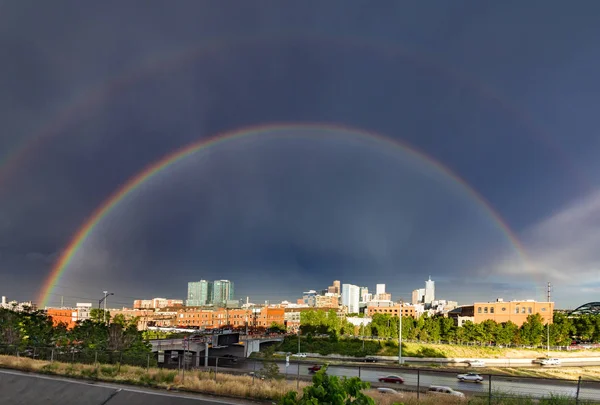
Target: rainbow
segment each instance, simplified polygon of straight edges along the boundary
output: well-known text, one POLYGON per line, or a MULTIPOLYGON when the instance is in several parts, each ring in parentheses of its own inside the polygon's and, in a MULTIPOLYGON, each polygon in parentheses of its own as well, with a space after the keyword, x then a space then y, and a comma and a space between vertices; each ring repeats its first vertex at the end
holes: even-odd
POLYGON ((158 54, 146 60, 138 66, 130 69, 95 87, 85 89, 80 97, 66 107, 57 117, 47 124, 35 135, 7 151, 0 159, 0 186, 7 182, 27 156, 34 155, 36 151, 42 150, 45 142, 62 133, 71 125, 81 120, 114 96, 121 90, 163 71, 177 68, 201 57, 211 55, 235 45, 239 46, 269 43, 278 43, 290 40, 312 41, 316 44, 329 44, 335 46, 348 46, 370 50, 392 58, 400 57, 417 66, 430 71, 447 79, 465 86, 482 98, 498 105, 505 113, 525 126, 530 135, 546 144, 556 155, 567 171, 573 174, 576 181, 585 189, 589 189, 589 181, 573 166, 554 139, 541 132, 528 116, 509 103, 491 88, 455 70, 449 69, 427 56, 410 51, 397 44, 375 43, 360 37, 320 37, 285 35, 277 38, 260 36, 240 38, 236 37, 213 39, 202 41, 199 45, 169 54, 158 54))
POLYGON ((199 151, 244 138, 263 135, 276 131, 281 132, 297 130, 312 130, 324 132, 342 131, 346 134, 363 139, 375 141, 394 150, 399 150, 427 164, 432 168, 457 184, 473 199, 481 205, 514 247, 523 263, 527 263, 527 257, 524 248, 506 223, 485 198, 472 188, 465 181, 439 162, 403 142, 374 133, 336 125, 324 124, 271 124, 240 129, 236 131, 223 133, 207 139, 201 139, 178 150, 149 165, 122 185, 97 208, 74 235, 60 257, 51 270, 50 274, 44 283, 38 298, 39 305, 46 306, 54 288, 82 245, 100 222, 122 201, 130 194, 163 170, 199 151))

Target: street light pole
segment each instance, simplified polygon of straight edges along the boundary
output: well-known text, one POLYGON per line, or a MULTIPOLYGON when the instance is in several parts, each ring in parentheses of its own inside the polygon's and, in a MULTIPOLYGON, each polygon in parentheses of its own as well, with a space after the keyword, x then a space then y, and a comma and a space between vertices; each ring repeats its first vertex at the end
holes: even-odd
POLYGON ((104 313, 103 315, 105 323, 108 323, 107 316, 107 297, 111 295, 114 295, 114 293, 110 293, 107 291, 103 291, 104 295, 104 296, 99 302, 99 307, 100 305, 100 304, 104 303, 104 310, 103 308, 104 313))

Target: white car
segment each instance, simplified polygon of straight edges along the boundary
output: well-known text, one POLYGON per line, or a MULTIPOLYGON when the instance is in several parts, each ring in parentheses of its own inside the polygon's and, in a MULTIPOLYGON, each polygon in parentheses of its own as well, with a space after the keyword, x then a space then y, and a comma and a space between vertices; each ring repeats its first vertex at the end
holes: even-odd
POLYGON ((292 354, 293 358, 294 357, 306 358, 307 356, 307 354, 305 353, 295 353, 297 354, 292 354))
POLYGON ((457 391, 456 391, 449 387, 443 386, 437 386, 431 385, 428 390, 428 394, 437 394, 454 396, 458 397, 465 398, 465 397, 464 393, 457 391))
POLYGON ((485 362, 484 362, 481 360, 467 360, 466 363, 468 363, 470 367, 485 367, 485 362))
POLYGON ((475 373, 468 373, 466 374, 460 374, 456 377, 462 382, 466 382, 466 381, 479 383, 483 382, 484 378, 480 375, 475 373))
POLYGON ((390 394, 401 397, 403 396, 403 394, 391 388, 384 387, 380 387, 376 389, 379 393, 386 394, 390 394))
POLYGON ((553 365, 557 366, 561 364, 561 363, 560 359, 556 358, 545 358, 547 359, 542 359, 540 362, 541 365, 553 365))

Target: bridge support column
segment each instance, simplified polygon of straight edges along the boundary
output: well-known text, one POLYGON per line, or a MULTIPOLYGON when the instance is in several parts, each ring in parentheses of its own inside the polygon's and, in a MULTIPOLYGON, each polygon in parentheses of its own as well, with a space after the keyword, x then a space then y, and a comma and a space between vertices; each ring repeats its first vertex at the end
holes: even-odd
POLYGON ((209 346, 208 341, 205 345, 205 354, 204 363, 204 367, 208 368, 209 362, 208 363, 209 357, 209 346))

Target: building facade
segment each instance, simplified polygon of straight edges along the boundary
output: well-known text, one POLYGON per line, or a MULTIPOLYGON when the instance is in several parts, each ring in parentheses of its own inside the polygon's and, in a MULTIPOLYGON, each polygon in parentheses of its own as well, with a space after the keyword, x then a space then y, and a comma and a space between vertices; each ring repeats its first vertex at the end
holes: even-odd
POLYGON ((425 282, 424 301, 422 301, 426 304, 431 304, 435 299, 435 282, 431 280, 431 275, 428 280, 425 282))
POLYGON ((486 320, 493 320, 498 323, 502 323, 510 321, 519 326, 526 322, 528 315, 540 314, 544 324, 553 322, 554 302, 538 302, 533 300, 515 301, 506 302, 499 298, 496 302, 476 302, 473 306, 473 314, 475 323, 480 323, 486 320))
POLYGON ((331 286, 328 287, 328 292, 333 294, 340 295, 341 293, 341 285, 339 280, 334 280, 332 286, 331 286))
POLYGON ((191 307, 211 305, 213 300, 213 282, 205 280, 201 280, 196 282, 188 282, 188 293, 186 302, 186 306, 193 306, 191 307))
POLYGON ((342 284, 342 304, 348 307, 348 313, 359 313, 360 292, 360 288, 358 286, 350 284, 342 284))
POLYGON ((234 299, 234 282, 227 280, 217 280, 213 282, 213 294, 212 303, 217 307, 225 306, 226 302, 234 299))
POLYGON ((417 314, 414 306, 406 304, 403 305, 397 304, 390 306, 368 306, 365 311, 365 315, 371 317, 375 314, 388 314, 392 316, 397 316, 401 313, 403 317, 411 317, 416 318, 417 314))
MULTIPOLYGON (((133 304, 133 309, 157 309, 178 306, 183 306, 183 300, 172 299, 158 298, 155 298, 147 300, 135 300, 133 304)), ((188 297, 189 295, 189 283, 188 284, 188 297)))

